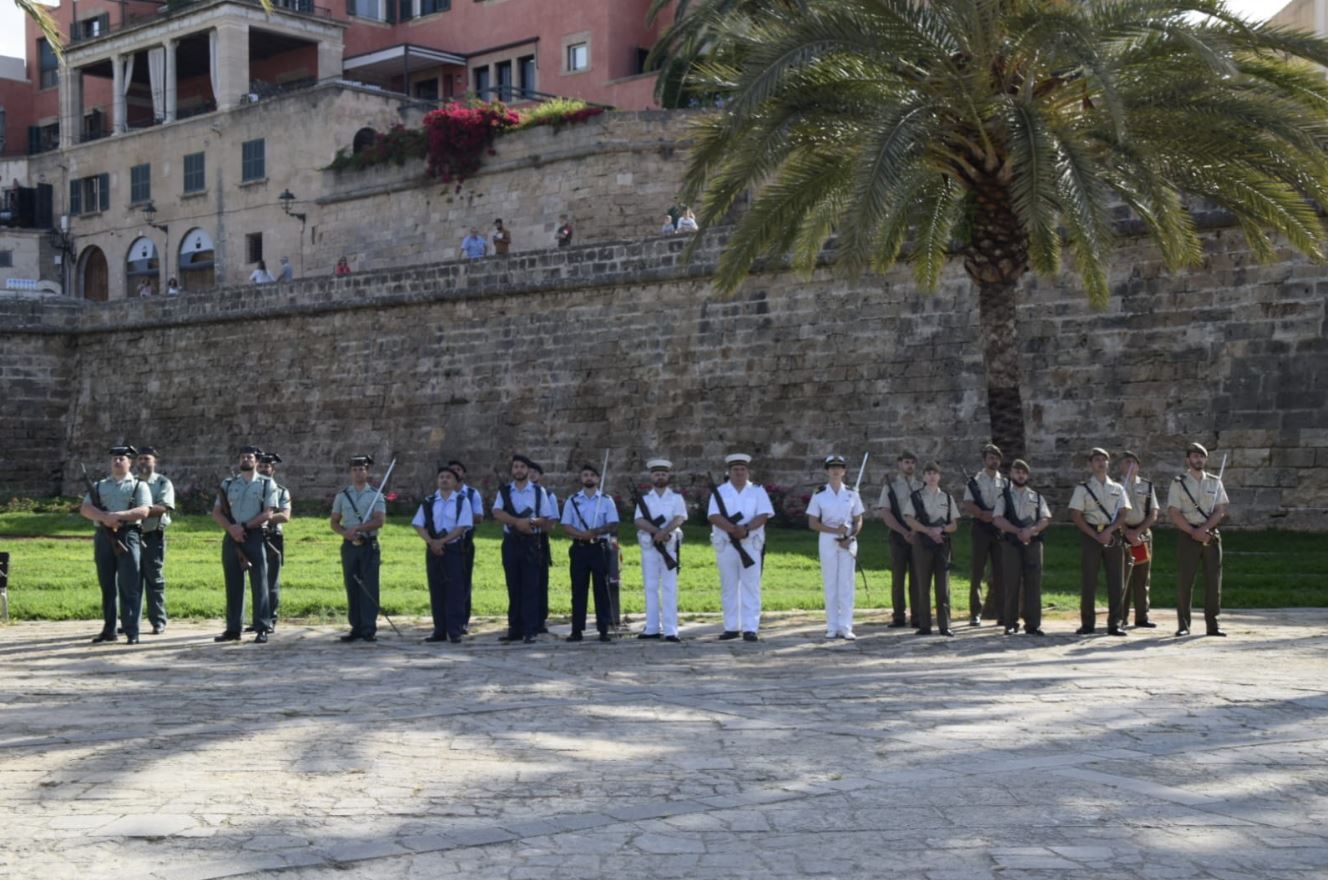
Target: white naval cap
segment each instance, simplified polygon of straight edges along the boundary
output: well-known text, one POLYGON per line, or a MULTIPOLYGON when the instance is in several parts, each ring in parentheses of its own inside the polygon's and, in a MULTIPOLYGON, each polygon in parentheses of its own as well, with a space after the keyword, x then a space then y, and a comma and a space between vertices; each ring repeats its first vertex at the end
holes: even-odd
POLYGON ((652 459, 647 462, 647 467, 649 471, 664 470, 671 470, 673 466, 671 461, 661 458, 652 459))
POLYGON ((750 455, 742 453, 734 453, 726 456, 725 461, 726 466, 728 466, 739 463, 744 464, 749 464, 752 458, 750 455))

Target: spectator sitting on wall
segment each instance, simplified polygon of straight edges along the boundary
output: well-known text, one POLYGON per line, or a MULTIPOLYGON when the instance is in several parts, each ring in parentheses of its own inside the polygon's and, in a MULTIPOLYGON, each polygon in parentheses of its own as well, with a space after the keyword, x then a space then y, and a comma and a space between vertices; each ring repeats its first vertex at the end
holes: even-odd
POLYGON ((689 207, 678 220, 676 227, 678 232, 683 233, 692 233, 698 231, 698 223, 692 210, 689 207))
POLYGON ((511 240, 511 232, 504 226, 501 218, 495 220, 494 225, 494 231, 492 236, 493 248, 495 255, 506 255, 509 251, 511 240))
POLYGON ((351 269, 345 256, 339 257, 339 259, 335 267, 334 274, 337 276, 345 276, 351 274, 351 269))
POLYGON ((287 256, 280 257, 281 266, 278 278, 279 282, 288 282, 293 280, 293 268, 287 256))
POLYGON ((267 271, 264 260, 259 260, 256 269, 251 273, 249 281, 257 285, 266 284, 274 282, 274 277, 267 271))
POLYGON ((567 215, 560 215, 560 225, 556 231, 556 239, 558 247, 566 247, 570 245, 573 235, 573 227, 567 215))
POLYGON ((143 279, 140 284, 137 291, 139 297, 146 298, 150 297, 154 295, 154 290, 152 282, 148 279, 143 279))
POLYGON ((659 230, 661 235, 670 235, 675 233, 676 229, 673 217, 670 215, 666 215, 665 219, 659 230))
POLYGON ((181 292, 177 278, 171 277, 167 283, 166 295, 171 296, 178 296, 181 292))
POLYGON ((485 256, 487 251, 487 244, 483 236, 480 235, 477 227, 471 227, 469 234, 461 241, 461 249, 463 256, 473 260, 481 258, 485 256))

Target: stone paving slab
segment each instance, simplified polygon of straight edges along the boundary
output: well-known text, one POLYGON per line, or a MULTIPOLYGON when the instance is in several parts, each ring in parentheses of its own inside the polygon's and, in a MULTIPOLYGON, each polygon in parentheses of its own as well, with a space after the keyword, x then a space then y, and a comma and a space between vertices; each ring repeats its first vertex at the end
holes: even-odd
POLYGON ((139 877, 176 880, 277 876, 293 878, 592 877, 622 872, 640 876, 987 878, 1317 878, 1328 873, 1328 609, 1227 614, 1228 638, 1171 639, 1172 620, 1126 639, 1077 638, 1059 629, 1044 640, 965 628, 952 640, 861 624, 857 642, 823 642, 816 617, 773 617, 758 644, 714 642, 717 624, 693 623, 682 646, 650 641, 568 644, 551 636, 530 647, 498 645, 491 625, 461 646, 422 644, 423 621, 399 621, 407 637, 381 630, 378 644, 342 645, 336 627, 283 625, 268 645, 211 643, 217 624, 180 622, 140 646, 87 644, 95 624, 26 622, 0 629, 0 877, 47 880, 139 877))

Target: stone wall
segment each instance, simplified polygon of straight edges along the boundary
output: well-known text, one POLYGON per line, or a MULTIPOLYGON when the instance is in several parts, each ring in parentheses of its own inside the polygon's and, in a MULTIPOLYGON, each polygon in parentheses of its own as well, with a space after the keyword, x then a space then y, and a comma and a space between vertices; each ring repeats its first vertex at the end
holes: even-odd
MULTIPOLYGON (((70 405, 69 386, 76 369, 76 323, 82 309, 68 301, 38 294, 20 294, 0 292, 0 475, 0 495, 44 496, 61 492, 65 470, 66 426, 70 405)), ((104 462, 104 456, 93 460, 99 465, 104 462)))
MULTIPOLYGON (((943 461, 951 490, 962 490, 961 470, 975 468, 987 421, 974 296, 957 267, 933 296, 919 294, 906 271, 848 281, 821 271, 808 280, 785 273, 755 274, 736 296, 720 299, 706 281, 724 241, 717 233, 688 265, 680 238, 611 243, 260 288, 231 288, 176 300, 122 301, 24 318, 27 332, 0 336, 3 375, 41 351, 49 368, 35 377, 31 395, 68 403, 63 445, 34 438, 30 453, 64 468, 64 491, 73 492, 78 459, 98 460, 109 441, 151 442, 164 450, 164 469, 186 486, 209 482, 247 441, 277 450, 288 460, 284 475, 301 499, 327 498, 345 478, 345 458, 358 451, 400 460, 394 486, 408 495, 430 484, 435 463, 450 455, 465 459, 478 483, 493 488, 514 449, 546 462, 550 484, 565 489, 580 463, 612 450, 610 479, 619 490, 626 471, 641 479, 645 459, 661 453, 674 459, 684 484, 698 481, 735 447, 753 451, 760 480, 801 486, 815 480, 826 451, 874 455, 867 488, 872 497, 901 446, 943 461), (124 353, 143 352, 141 370, 125 384, 124 353)), ((1222 229, 1206 234, 1206 264, 1176 276, 1164 275, 1149 247, 1127 243, 1118 256, 1114 298, 1107 313, 1092 312, 1070 279, 1028 283, 1020 310, 1027 419, 1036 484, 1047 489, 1060 514, 1090 446, 1140 452, 1147 475, 1164 481, 1180 469, 1182 443, 1194 438, 1232 456, 1226 473, 1238 524, 1323 528, 1328 457, 1328 351, 1322 270, 1288 254, 1275 264, 1256 267, 1236 235, 1222 229)), ((6 465, 0 492, 27 491, 27 478, 6 465)), ((23 406, 0 401, 0 422, 7 425, 23 406)))

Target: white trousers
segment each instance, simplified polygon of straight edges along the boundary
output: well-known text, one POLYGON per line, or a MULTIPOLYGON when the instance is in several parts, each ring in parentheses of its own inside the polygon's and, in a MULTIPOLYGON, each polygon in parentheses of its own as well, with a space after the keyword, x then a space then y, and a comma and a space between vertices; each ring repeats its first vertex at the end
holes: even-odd
POLYGON ((757 632, 759 626, 762 565, 761 553, 762 543, 749 538, 742 541, 744 548, 755 562, 750 568, 744 568, 740 557, 726 534, 721 542, 717 539, 712 539, 716 549, 716 560, 721 582, 721 599, 725 631, 757 632))
MULTIPOLYGON (((677 592, 678 570, 669 571, 662 555, 651 546, 654 542, 640 544, 642 556, 641 560, 645 594, 646 620, 644 634, 678 635, 677 592)), ((677 558, 678 544, 677 540, 670 540, 665 547, 673 558, 677 558)))
POLYGON ((827 633, 834 634, 852 631, 855 594, 855 560, 851 553, 840 545, 833 535, 826 533, 819 533, 819 552, 824 590, 827 633))

